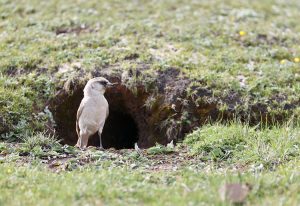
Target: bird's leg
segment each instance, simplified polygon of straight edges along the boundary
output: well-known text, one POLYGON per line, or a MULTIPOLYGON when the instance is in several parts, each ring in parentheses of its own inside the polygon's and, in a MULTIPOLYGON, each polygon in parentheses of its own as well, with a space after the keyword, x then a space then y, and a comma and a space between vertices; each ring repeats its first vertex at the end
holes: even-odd
POLYGON ((76 147, 81 148, 81 143, 82 145, 81 141, 82 143, 81 138, 79 135, 78 140, 75 146, 76 147))
POLYGON ((88 141, 89 136, 88 135, 87 133, 80 132, 80 137, 79 137, 77 142, 76 147, 80 147, 78 148, 82 149, 86 148, 88 141))
POLYGON ((86 134, 82 137, 82 148, 86 148, 88 143, 89 136, 86 134))
POLYGON ((102 131, 99 130, 98 133, 99 138, 100 142, 100 149, 103 149, 102 140, 101 135, 102 131))

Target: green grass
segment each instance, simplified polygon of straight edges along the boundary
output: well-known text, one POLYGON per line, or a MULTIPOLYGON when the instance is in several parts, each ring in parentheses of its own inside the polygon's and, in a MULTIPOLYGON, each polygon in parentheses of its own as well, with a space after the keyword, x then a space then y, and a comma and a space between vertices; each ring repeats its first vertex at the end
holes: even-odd
MULTIPOLYGON (((252 188, 244 205, 300 205, 300 130, 298 125, 284 124, 284 118, 299 117, 300 79, 300 64, 297 59, 300 55, 300 4, 299 0, 283 1, 278 0, 248 1, 244 0, 184 1, 179 0, 149 1, 92 0, 88 1, 72 0, 58 1, 22 0, 18 1, 0 0, 0 140, 0 197, 0 205, 196 205, 231 205, 220 200, 218 189, 226 183, 248 183, 252 188), (157 107, 156 88, 152 87, 159 72, 176 67, 182 76, 192 81, 185 89, 186 95, 181 102, 194 102, 199 105, 216 105, 219 111, 227 111, 248 116, 261 115, 254 112, 257 105, 264 107, 268 114, 280 117, 281 124, 254 127, 238 122, 224 124, 216 123, 208 124, 187 135, 183 141, 174 148, 158 145, 140 153, 133 150, 125 151, 99 151, 95 149, 80 151, 70 146, 62 146, 54 137, 46 135, 47 123, 54 120, 45 104, 68 80, 89 77, 91 72, 109 68, 112 73, 138 69, 145 65, 150 68, 142 71, 142 75, 125 83, 134 93, 137 83, 141 83, 153 93, 145 103, 146 108, 157 107), (211 95, 202 95, 203 90, 211 91, 211 95)), ((190 124, 188 109, 179 119, 166 119, 173 124, 190 124)))
POLYGON ((156 144, 156 145, 152 147, 147 150, 147 153, 150 155, 165 154, 172 153, 174 152, 174 148, 170 146, 165 147, 165 146, 158 144, 156 144))
POLYGON ((138 153, 133 150, 119 151, 106 150, 100 151, 93 148, 85 151, 81 151, 69 146, 60 146, 53 137, 42 133, 34 134, 19 144, 0 143, 0 205, 80 205, 84 204, 135 205, 200 205, 230 205, 230 202, 224 202, 220 197, 219 190, 225 183, 237 183, 249 185, 251 189, 245 201, 245 205, 298 205, 300 201, 300 188, 299 184, 300 178, 299 127, 288 125, 272 129, 253 127, 236 123, 231 123, 226 126, 218 124, 208 125, 188 135, 183 142, 174 148, 157 145, 145 151, 142 150, 138 153))
MULTIPOLYGON (((298 22, 300 5, 297 0, 287 2, 274 0, 258 2, 224 0, 186 2, 178 0, 169 0, 161 2, 143 1, 136 2, 112 1, 44 1, 33 0, 27 1, 10 1, 2 0, 0 4, 1 22, 0 55, 1 59, 0 64, 1 79, 0 86, 1 98, 10 99, 12 106, 1 105, 0 111, 5 120, 5 127, 0 131, 17 131, 22 123, 35 124, 35 118, 32 114, 32 106, 37 99, 35 95, 39 94, 46 86, 47 90, 43 93, 46 99, 39 99, 39 105, 35 107, 40 111, 44 110, 42 106, 66 80, 104 67, 119 68, 123 70, 146 64, 150 68, 139 81, 146 85, 156 77, 158 71, 174 67, 179 69, 182 75, 192 80, 186 89, 187 97, 199 104, 216 104, 218 109, 252 114, 254 105, 264 105, 269 114, 284 117, 300 114, 298 101, 300 92, 299 75, 300 63, 294 60, 300 57, 299 37, 300 27, 298 22), (212 91, 212 96, 198 96, 199 89, 207 89, 212 91), (239 97, 241 102, 229 102, 232 95, 239 97), (4 82, 13 82, 18 89, 11 89, 4 82), (24 80, 30 75, 33 82, 24 85, 24 80), (26 118, 17 113, 21 110, 26 118), (240 31, 244 31, 244 35, 240 35, 240 31), (12 116, 6 115, 12 111, 12 116), (55 84, 57 88, 49 86, 55 84), (35 82, 37 77, 40 83, 35 82), (38 77, 42 73, 44 77, 38 77)), ((137 84, 134 80, 131 84, 137 84)), ((132 89, 135 85, 129 85, 132 89)))
POLYGON ((268 168, 271 168, 279 164, 300 156, 300 132, 299 127, 287 126, 276 126, 272 128, 267 128, 249 127, 248 125, 244 125, 240 123, 233 123, 227 126, 221 125, 207 125, 195 131, 187 136, 184 141, 186 144, 190 145, 192 155, 200 155, 203 160, 223 161, 227 161, 231 163, 248 164, 252 163, 261 164, 268 168))
POLYGON ((231 171, 225 168, 223 170, 217 169, 210 165, 206 165, 202 170, 196 171, 186 168, 175 172, 169 171, 164 171, 150 172, 146 170, 140 169, 133 170, 129 167, 125 165, 121 166, 115 166, 106 165, 100 160, 95 163, 95 166, 89 166, 69 172, 54 173, 46 169, 39 164, 37 165, 16 166, 15 164, 0 164, 1 171, 0 176, 1 193, 0 202, 3 205, 72 205, 76 204, 80 205, 85 204, 136 205, 184 205, 188 204, 195 205, 229 205, 229 203, 222 202, 219 197, 218 191, 221 186, 226 183, 247 183, 251 185, 252 189, 246 201, 246 205, 299 205, 300 198, 299 194, 300 190, 299 183, 300 179, 299 170, 299 161, 295 161, 282 165, 275 172, 262 171, 254 173, 250 171, 243 172, 231 171))

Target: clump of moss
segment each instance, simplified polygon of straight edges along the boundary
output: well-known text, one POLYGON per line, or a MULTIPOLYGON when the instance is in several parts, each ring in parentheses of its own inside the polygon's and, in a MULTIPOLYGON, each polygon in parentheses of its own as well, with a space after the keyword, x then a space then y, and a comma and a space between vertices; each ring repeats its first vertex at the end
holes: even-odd
POLYGON ((41 130, 45 129, 45 125, 49 120, 49 116, 50 114, 45 107, 45 103, 50 96, 53 95, 53 83, 46 77, 41 75, 31 74, 33 75, 22 76, 15 78, 4 76, 0 76, 0 113, 1 118, 0 131, 2 139, 13 140, 18 140, 29 132, 35 130, 41 130))
POLYGON ((300 131, 298 126, 294 126, 289 123, 282 126, 275 126, 271 128, 265 127, 251 127, 248 125, 234 122, 227 125, 216 124, 208 125, 196 130, 192 133, 186 136, 184 143, 186 145, 190 148, 190 154, 200 156, 202 160, 210 160, 220 162, 227 162, 234 163, 239 162, 239 164, 250 164, 254 162, 257 164, 263 164, 266 168, 271 168, 275 167, 283 162, 289 161, 299 157, 300 153, 300 141, 299 137, 300 131))

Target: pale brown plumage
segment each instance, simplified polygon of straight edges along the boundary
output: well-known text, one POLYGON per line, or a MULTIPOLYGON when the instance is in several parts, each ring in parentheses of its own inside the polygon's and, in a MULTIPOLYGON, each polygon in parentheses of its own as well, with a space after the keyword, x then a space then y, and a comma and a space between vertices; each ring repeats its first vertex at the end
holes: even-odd
POLYGON ((108 86, 112 86, 113 84, 109 82, 109 81, 102 77, 97 77, 89 80, 84 89, 84 97, 81 102, 81 103, 77 112, 76 125, 76 130, 78 137, 78 141, 76 146, 80 148, 85 148, 87 145, 89 137, 94 134, 98 131, 100 142, 100 146, 102 149, 102 141, 101 136, 105 121, 109 114, 108 103, 104 96, 105 90, 108 86))

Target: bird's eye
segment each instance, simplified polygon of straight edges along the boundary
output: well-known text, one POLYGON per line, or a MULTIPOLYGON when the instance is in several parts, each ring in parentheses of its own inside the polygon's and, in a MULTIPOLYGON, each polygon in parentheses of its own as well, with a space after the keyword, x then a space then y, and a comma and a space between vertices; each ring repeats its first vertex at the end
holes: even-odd
POLYGON ((107 84, 107 82, 105 81, 100 81, 99 83, 104 86, 108 85, 107 84))

